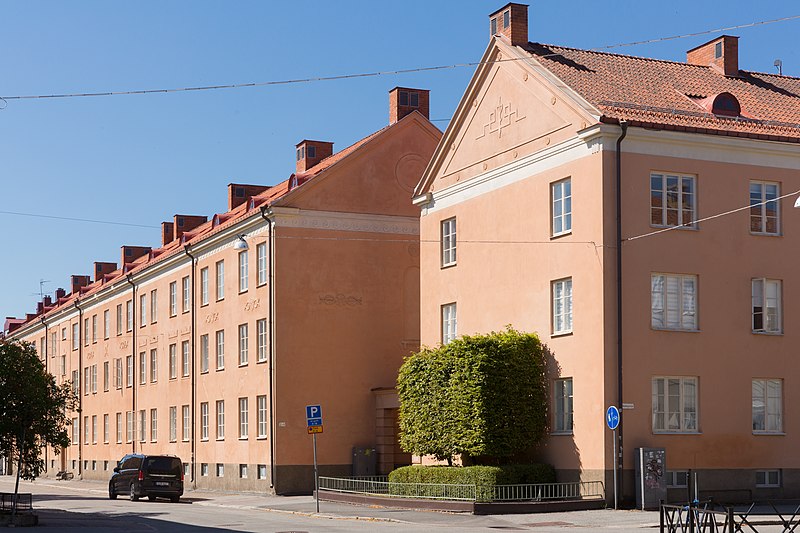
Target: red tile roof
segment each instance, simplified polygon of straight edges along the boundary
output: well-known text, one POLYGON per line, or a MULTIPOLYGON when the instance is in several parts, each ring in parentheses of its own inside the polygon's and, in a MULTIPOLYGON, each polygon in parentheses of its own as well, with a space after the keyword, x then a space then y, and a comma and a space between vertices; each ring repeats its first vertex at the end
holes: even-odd
POLYGON ((780 75, 740 71, 738 77, 727 77, 710 67, 534 43, 529 43, 524 49, 546 68, 600 111, 604 122, 616 122, 622 118, 634 125, 655 125, 669 129, 800 142, 800 79, 780 75), (702 105, 702 99, 715 96, 724 92, 732 94, 740 103, 742 112, 740 117, 715 116, 702 105))

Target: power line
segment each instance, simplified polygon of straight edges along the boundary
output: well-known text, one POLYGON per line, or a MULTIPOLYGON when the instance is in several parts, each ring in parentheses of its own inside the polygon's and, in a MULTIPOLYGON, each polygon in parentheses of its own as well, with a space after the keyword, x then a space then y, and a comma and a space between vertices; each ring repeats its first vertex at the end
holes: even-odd
MULTIPOLYGON (((0 101, 6 103, 11 100, 44 99, 54 99, 109 96, 158 94, 260 87, 352 79, 455 69, 511 61, 527 60, 529 58, 508 58, 489 62, 471 62, 394 70, 359 73, 257 82, 186 87, 179 88, 114 91, 27 95, 0 96, 0 101)), ((598 51, 647 44, 691 37, 750 27, 800 19, 800 15, 795 15, 769 20, 755 22, 722 28, 628 43, 622 43, 588 49, 592 51, 598 51)), ((561 54, 549 54, 538 58, 556 56, 561 54)))
POLYGON ((0 214, 31 217, 81 222, 103 224, 147 228, 154 228, 158 230, 159 226, 146 225, 142 224, 120 222, 100 220, 58 216, 32 213, 17 212, 11 211, 0 211, 0 214))

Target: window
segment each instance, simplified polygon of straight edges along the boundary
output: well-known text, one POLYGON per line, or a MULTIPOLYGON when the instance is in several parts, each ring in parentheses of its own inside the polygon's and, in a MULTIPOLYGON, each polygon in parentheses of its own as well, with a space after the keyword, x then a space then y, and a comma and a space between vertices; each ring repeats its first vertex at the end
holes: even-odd
POLYGON ((248 476, 248 465, 246 464, 240 464, 239 467, 239 477, 245 480, 248 476))
POLYGON ((572 290, 572 278, 568 278, 552 282, 552 307, 553 311, 552 325, 554 334, 568 333, 572 331, 573 323, 572 290))
POLYGON ((221 301, 224 297, 224 261, 219 261, 215 264, 216 276, 216 299, 221 301))
POLYGON ((456 338, 457 334, 457 314, 456 303, 441 305, 442 340, 442 344, 446 344, 456 338))
POLYGON ((122 387, 123 374, 122 369, 122 358, 116 358, 115 361, 115 387, 120 390, 122 387))
POLYGON ((571 433, 573 429, 573 378, 557 379, 555 382, 554 401, 555 400, 554 412, 555 417, 554 422, 554 432, 559 433, 571 433))
POLYGON ((190 437, 191 430, 190 405, 182 405, 182 441, 189 441, 190 437))
POLYGON ((266 284, 267 280, 267 243, 261 243, 256 246, 257 262, 257 285, 260 286, 266 284))
POLYGON ((399 105, 404 106, 414 107, 415 108, 419 107, 419 93, 402 90, 400 90, 398 94, 399 96, 399 105))
POLYGON ((157 352, 156 348, 150 351, 150 381, 154 384, 157 380, 158 376, 157 352))
POLYGON ((177 344, 169 344, 169 379, 177 379, 177 344))
POLYGON ((98 381, 97 376, 98 378, 97 369, 97 364, 95 364, 91 366, 91 392, 94 394, 98 393, 97 392, 97 385, 98 381))
POLYGON ((151 424, 151 441, 153 442, 157 441, 157 432, 158 424, 157 409, 154 408, 150 410, 151 424))
POLYGON ((782 379, 752 379, 752 426, 753 432, 764 433, 782 433, 783 429, 782 424, 782 379))
POLYGON ((224 330, 220 330, 216 332, 216 369, 220 370, 224 369, 224 330))
POLYGON ((126 387, 132 387, 134 378, 134 364, 133 357, 134 356, 130 355, 126 357, 126 387))
POLYGON ((177 439, 177 406, 171 406, 169 409, 169 438, 170 442, 175 442, 177 439))
POLYGON ((258 464, 260 465, 257 465, 257 475, 258 479, 262 479, 260 480, 266 479, 267 473, 267 469, 266 465, 262 464, 258 464))
POLYGON ((771 488, 780 487, 781 481, 780 470, 775 469, 771 470, 756 470, 756 487, 771 488))
POLYGON ((147 438, 147 410, 140 410, 139 415, 140 413, 139 420, 139 438, 140 442, 145 442, 147 438))
POLYGON ((62 327, 61 332, 61 339, 62 341, 66 341, 67 339, 67 331, 66 327, 62 327))
POLYGON ((126 302, 126 327, 128 332, 132 331, 133 327, 133 303, 131 299, 126 302))
POLYGON ((92 415, 92 444, 96 444, 97 443, 98 423, 98 419, 97 415, 92 415))
POLYGON ((257 401, 257 438, 266 438, 267 434, 267 399, 266 395, 260 395, 256 397, 257 401))
POLYGON ((209 407, 207 402, 202 402, 200 406, 201 416, 201 426, 200 430, 201 436, 201 440, 208 440, 209 436, 209 407))
POLYGON ((752 331, 762 333, 781 333, 781 281, 761 278, 752 280, 752 331))
POLYGON ((201 373, 206 373, 209 369, 209 338, 208 334, 200 336, 200 361, 201 373))
POLYGON ((122 434, 123 430, 122 421, 122 412, 116 414, 116 443, 122 443, 122 434))
POLYGON ((225 422, 224 401, 219 399, 216 403, 216 440, 223 440, 225 435, 225 422))
POLYGON ((109 441, 109 414, 104 414, 103 417, 103 436, 104 434, 103 442, 107 444, 109 441))
POLYGON ((182 341, 182 376, 189 376, 190 360, 189 341, 182 341))
POLYGON ((261 319, 257 321, 257 361, 262 362, 267 360, 267 323, 266 319, 261 319))
POLYGON ((691 176, 670 175, 657 173, 652 173, 651 178, 651 226, 685 226, 695 228, 696 211, 695 200, 695 177, 691 176))
POLYGON ((697 277, 692 275, 666 274, 652 274, 651 279, 651 324, 654 329, 687 330, 697 330, 696 300, 697 286, 697 277))
POLYGON ((79 440, 79 435, 80 435, 79 431, 78 418, 72 418, 72 435, 71 444, 73 445, 78 444, 79 440))
POLYGON ((571 232, 571 179, 569 178, 551 184, 552 220, 551 235, 556 236, 566 234, 571 232))
POLYGON ((103 364, 103 391, 109 391, 110 371, 110 362, 106 360, 103 364))
POLYGON ((171 317, 177 316, 177 282, 171 282, 169 285, 169 312, 171 317))
POLYGON ((105 310, 103 314, 103 323, 104 339, 109 339, 110 335, 110 310, 105 310))
POLYGON ((697 400, 697 377, 658 377, 652 379, 652 420, 654 432, 698 432, 697 400))
POLYGON ((55 357, 56 353, 58 352, 57 343, 57 331, 52 331, 50 338, 50 344, 48 347, 48 352, 51 357, 55 357))
POLYGON ((80 327, 78 322, 72 323, 72 350, 76 350, 79 348, 80 338, 80 327))
POLYGON ((190 305, 190 279, 187 275, 186 277, 182 278, 182 312, 185 313, 189 311, 190 305))
MULTIPOLYGON (((89 319, 88 317, 84 319, 84 327, 83 336, 84 346, 88 346, 89 344, 89 337, 90 333, 89 328, 89 319)), ((95 323, 96 326, 96 314, 94 317, 95 323)), ((95 343, 96 341, 96 335, 95 337, 95 343)), ((96 328, 95 326, 95 330, 96 332, 96 328)))
POLYGON ((146 307, 147 301, 146 294, 142 294, 139 299, 140 311, 140 322, 139 326, 144 328, 147 324, 147 305, 146 307))
POLYGON ((207 305, 209 301, 209 289, 208 282, 209 284, 208 268, 206 267, 201 269, 200 273, 201 275, 201 305, 207 305))
POLYGON ((508 10, 503 13, 503 26, 504 28, 508 28, 510 24, 510 11, 508 10))
POLYGON ((147 380, 147 356, 146 352, 140 352, 139 378, 140 384, 146 384, 147 380))
POLYGON ((219 477, 224 477, 224 464, 222 463, 216 463, 216 476, 219 477))
POLYGON ((451 266, 456 264, 456 218, 451 218, 441 222, 441 267, 451 266))
POLYGON ((750 232, 757 234, 778 235, 780 231, 779 210, 779 202, 777 199, 780 195, 779 183, 772 183, 755 181, 751 181, 749 190, 750 196, 750 232))
POLYGON ((126 442, 130 443, 133 441, 134 431, 134 413, 131 411, 127 411, 126 414, 126 442))
POLYGON ((116 335, 118 336, 122 335, 123 326, 122 311, 122 304, 118 304, 116 307, 116 335))
POLYGON ((74 394, 79 395, 80 391, 80 378, 79 371, 77 370, 73 370, 72 373, 72 390, 74 394))
POLYGON ((248 324, 243 324, 238 326, 239 338, 239 365, 243 366, 248 364, 248 324))
POLYGON ((66 374, 66 356, 67 355, 63 354, 60 357, 61 376, 65 376, 66 374))
POLYGON ((91 368, 87 366, 88 367, 84 367, 83 386, 83 394, 88 395, 90 391, 90 376, 91 368))
POLYGON ((239 398, 239 439, 248 439, 248 398, 244 397, 245 398, 239 398))
POLYGON ((155 289, 150 292, 150 319, 152 324, 157 322, 157 290, 155 289))
POLYGON ((492 18, 491 21, 491 34, 493 35, 497 34, 497 20, 496 18, 492 18))
POLYGON ((201 463, 201 469, 200 467, 201 472, 201 476, 206 477, 210 474, 209 473, 208 463, 201 463))
POLYGON ((84 444, 89 444, 90 432, 89 421, 89 417, 84 415, 83 420, 84 440, 84 444))
POLYGON ((248 253, 245 249, 245 251, 241 251, 238 255, 239 265, 239 293, 244 292, 248 290, 248 253))

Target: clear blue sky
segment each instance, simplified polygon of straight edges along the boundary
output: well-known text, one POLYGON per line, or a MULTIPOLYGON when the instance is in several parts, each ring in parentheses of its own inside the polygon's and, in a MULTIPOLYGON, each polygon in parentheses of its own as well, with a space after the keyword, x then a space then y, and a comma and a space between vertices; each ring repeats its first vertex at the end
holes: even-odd
MULTIPOLYGON (((91 274, 92 261, 118 261, 121 244, 159 246, 159 224, 177 213, 210 215, 226 210, 226 185, 230 182, 274 184, 286 179, 294 168, 294 144, 305 138, 334 141, 337 151, 388 123, 387 90, 398 85, 431 89, 431 119, 449 119, 473 72, 473 67, 432 72, 268 87, 184 93, 43 100, 11 100, 0 114, 0 210, 153 225, 151 229, 64 221, 0 214, 3 249, 0 262, 0 314, 11 317, 34 311, 40 279, 46 279, 45 293, 67 286, 70 274, 91 274)), ((453 0, 258 2, 138 0, 134 2, 0 0, 0 96, 165 88, 255 82, 446 65, 478 61, 488 42, 488 15, 506 2, 453 0)), ((639 0, 548 2, 530 1, 530 41, 589 48, 709 30, 800 14, 797 1, 755 2, 751 0, 646 2, 639 0)), ((740 69, 774 73, 773 60, 782 58, 786 75, 800 76, 800 53, 796 42, 800 19, 727 32, 740 37, 740 69)), ((613 50, 618 53, 684 61, 686 51, 718 35, 714 34, 613 50)))

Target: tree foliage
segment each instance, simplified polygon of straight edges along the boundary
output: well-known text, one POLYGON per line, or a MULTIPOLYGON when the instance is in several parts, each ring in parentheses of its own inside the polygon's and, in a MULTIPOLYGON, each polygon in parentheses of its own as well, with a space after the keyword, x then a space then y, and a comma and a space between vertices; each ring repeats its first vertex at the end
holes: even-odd
POLYGON ((442 461, 457 455, 469 458, 493 458, 495 462, 503 462, 540 441, 546 431, 546 388, 545 365, 542 346, 536 334, 521 333, 509 327, 506 331, 482 335, 461 337, 435 349, 426 348, 408 357, 400 369, 397 386, 400 404, 400 444, 405 451, 419 455, 433 455, 442 461))
POLYGON ((58 385, 54 377, 47 372, 33 345, 29 343, 16 342, 0 342, 0 454, 16 463, 21 478, 31 480, 36 478, 45 469, 41 451, 50 444, 58 454, 59 448, 68 446, 70 442, 67 427, 66 410, 74 408, 76 400, 69 383, 58 385))

